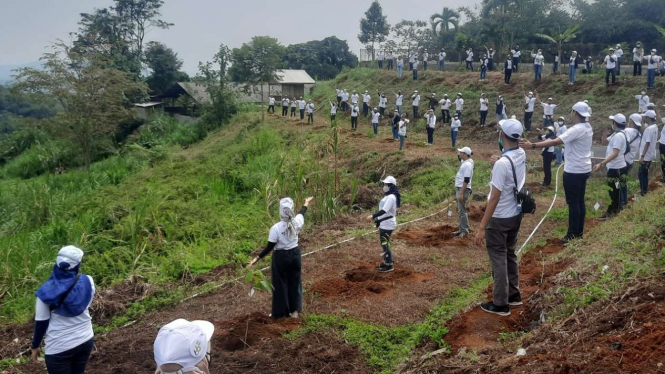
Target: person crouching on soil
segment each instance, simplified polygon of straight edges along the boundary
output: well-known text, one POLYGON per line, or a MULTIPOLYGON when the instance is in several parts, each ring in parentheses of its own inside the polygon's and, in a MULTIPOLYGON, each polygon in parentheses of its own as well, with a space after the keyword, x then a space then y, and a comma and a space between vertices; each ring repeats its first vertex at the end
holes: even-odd
POLYGON ((473 153, 469 147, 463 147, 462 149, 458 149, 458 159, 460 160, 461 164, 455 178, 456 195, 459 218, 459 229, 453 233, 454 236, 463 237, 468 236, 469 232, 468 218, 466 206, 468 199, 472 192, 471 185, 474 169, 474 162, 471 157, 473 153))
POLYGON ((383 261, 377 266, 377 270, 382 273, 391 272, 394 270, 391 248, 391 236, 397 225, 396 222, 397 209, 401 204, 401 199, 396 180, 393 176, 388 176, 382 181, 383 185, 384 197, 379 204, 379 210, 366 218, 368 222, 374 221, 375 225, 379 228, 380 242, 383 252, 383 261))
POLYGON ((302 309, 301 255, 301 251, 298 245, 298 235, 304 225, 304 215, 314 197, 308 197, 297 215, 293 210, 294 204, 293 200, 287 197, 280 200, 279 211, 281 221, 273 225, 269 232, 268 242, 264 250, 249 262, 248 267, 251 267, 274 250, 271 265, 271 278, 274 289, 272 296, 272 318, 290 317, 297 318, 302 309))

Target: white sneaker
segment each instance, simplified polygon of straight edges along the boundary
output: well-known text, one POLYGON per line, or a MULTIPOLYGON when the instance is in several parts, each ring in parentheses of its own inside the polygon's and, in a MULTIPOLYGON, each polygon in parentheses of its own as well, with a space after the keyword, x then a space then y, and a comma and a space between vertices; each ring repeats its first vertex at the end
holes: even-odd
POLYGON ((293 311, 295 312, 289 314, 290 317, 296 319, 298 319, 299 315, 297 311, 293 311))

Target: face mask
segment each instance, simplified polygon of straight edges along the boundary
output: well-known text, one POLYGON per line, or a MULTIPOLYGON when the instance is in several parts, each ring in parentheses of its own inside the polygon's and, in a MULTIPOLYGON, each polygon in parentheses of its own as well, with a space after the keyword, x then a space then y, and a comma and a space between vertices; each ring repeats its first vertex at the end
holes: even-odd
POLYGON ((563 126, 564 125, 564 121, 560 121, 558 122, 559 126, 563 126))
POLYGON ((502 138, 501 140, 501 136, 498 141, 499 147, 501 152, 503 152, 504 148, 504 144, 502 138))
POLYGON ((643 91, 642 90, 641 95, 645 95, 646 93, 647 92, 643 91))
POLYGON ((458 155, 457 157, 459 162, 460 161, 461 163, 462 160, 460 156, 458 155))
POLYGON ((390 187, 386 185, 383 186, 383 191, 386 193, 390 191, 390 187))

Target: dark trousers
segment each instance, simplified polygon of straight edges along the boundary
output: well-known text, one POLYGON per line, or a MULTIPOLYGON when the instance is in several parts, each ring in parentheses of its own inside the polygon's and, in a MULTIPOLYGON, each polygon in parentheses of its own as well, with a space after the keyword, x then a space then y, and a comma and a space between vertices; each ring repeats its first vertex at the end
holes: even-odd
POLYGON ((45 361, 48 373, 51 374, 84 374, 89 357, 94 344, 94 338, 76 347, 61 353, 45 356, 45 361))
POLYGON ((282 106, 282 116, 287 116, 288 114, 288 106, 282 106))
POLYGON ((558 71, 558 67, 559 63, 558 62, 554 62, 553 65, 553 73, 557 73, 558 71))
POLYGON ((305 109, 300 109, 300 119, 303 120, 304 120, 305 109))
POLYGON ((385 112, 385 107, 379 107, 379 112, 381 116, 383 116, 385 112))
POLYGON ((269 113, 273 113, 274 115, 275 109, 274 111, 275 106, 274 105, 269 105, 268 112, 269 113))
POLYGON ((512 68, 513 72, 518 72, 519 58, 515 57, 512 60, 512 68))
POLYGON ((489 58, 488 61, 488 69, 489 71, 493 71, 494 69, 494 65, 493 58, 489 58))
POLYGON ((471 61, 466 61, 466 69, 469 70, 474 71, 473 64, 473 62, 471 61))
POLYGON ((339 107, 341 103, 342 98, 341 96, 337 96, 337 101, 338 105, 337 106, 339 107))
MULTIPOLYGON (((627 205, 628 201, 628 187, 627 182, 620 186, 620 204, 622 208, 627 205)), ((632 168, 632 164, 628 164, 622 171, 622 172, 626 177, 627 179, 627 176, 632 168)))
POLYGON ((440 111, 442 112, 442 122, 445 123, 450 123, 451 119, 450 112, 450 110, 448 109, 440 111))
POLYGON ((302 311, 301 256, 301 250, 297 247, 290 250, 274 250, 272 255, 271 278, 274 289, 272 296, 272 318, 278 318, 285 317, 296 311, 302 311))
POLYGON ((291 109, 291 117, 295 117, 296 115, 296 109, 297 108, 293 107, 291 109))
POLYGON ((428 126, 427 125, 426 131, 427 129, 428 144, 433 144, 433 139, 434 131, 435 129, 428 126))
POLYGON ((418 106, 413 106, 413 116, 414 120, 417 120, 418 116, 418 106))
POLYGON ((380 124, 376 123, 372 123, 373 130, 375 135, 378 135, 378 125, 380 124))
POLYGON ((413 69, 413 80, 417 80, 418 78, 418 71, 417 69, 413 69))
POLYGON ((512 70, 508 69, 509 70, 505 70, 505 75, 504 80, 505 84, 510 84, 510 82, 512 74, 512 70))
POLYGON ((353 130, 357 129, 358 119, 358 117, 353 117, 352 115, 351 120, 351 124, 352 130, 353 130))
POLYGON ((619 76, 620 76, 621 70, 622 57, 618 57, 616 63, 616 75, 619 76))
POLYGON ((659 143, 659 148, 661 165, 662 179, 665 180, 665 144, 659 143))
POLYGON ((483 126, 485 125, 488 112, 489 111, 480 111, 480 125, 483 126))
POLYGON ((387 230, 379 229, 381 247, 382 247, 384 255, 384 264, 392 264, 393 262, 391 250, 391 235, 394 230, 387 230))
POLYGON ((533 112, 525 112, 524 117, 524 125, 527 132, 529 132, 531 128, 531 124, 532 120, 533 112))
POLYGON ((388 61, 388 69, 391 70, 393 69, 393 61, 394 60, 390 59, 388 61))
POLYGON ((642 66, 641 62, 638 61, 634 61, 633 68, 633 76, 641 76, 642 74, 642 66))
POLYGON ((563 177, 563 184, 565 193, 566 201, 569 207, 569 220, 567 236, 569 238, 573 238, 582 237, 586 212, 585 200, 586 183, 591 173, 585 173, 577 174, 564 172, 563 177))
POLYGON ((366 117, 367 116, 369 112, 369 108, 368 104, 364 102, 363 105, 363 115, 366 117))
POLYGON ((647 193, 648 189, 649 179, 649 170, 651 163, 650 161, 644 161, 640 166, 639 170, 638 171, 638 178, 640 183, 641 195, 643 196, 647 193))
POLYGON ((331 114, 331 123, 335 121, 336 117, 336 114, 331 114))
POLYGON ((521 214, 510 218, 491 218, 486 229, 486 246, 491 265, 494 283, 493 292, 493 303, 498 306, 506 306, 510 297, 515 297, 520 295, 519 282, 519 267, 515 251, 518 237, 518 233, 521 225, 522 215, 521 214))
POLYGON ((378 62, 378 66, 381 70, 383 67, 383 60, 379 60, 378 62))
POLYGON ((545 151, 542 155, 543 161, 544 178, 543 182, 543 186, 550 186, 551 182, 552 172, 551 166, 552 162, 554 159, 554 153, 545 151))
POLYGON ((313 124, 314 122, 313 117, 313 113, 307 113, 307 122, 308 124, 312 123, 313 124))
POLYGON ((612 69, 608 69, 606 68, 605 80, 607 85, 609 85, 609 80, 610 74, 612 77, 612 84, 615 84, 616 82, 616 72, 614 68, 612 69))
POLYGON ((427 61, 423 61, 423 70, 427 70, 428 64, 428 62, 427 61))
POLYGON ((462 120, 462 111, 460 110, 456 110, 456 112, 457 116, 460 121, 462 120))
POLYGON ((625 178, 622 172, 625 169, 607 169, 607 184, 610 189, 608 192, 611 200, 611 202, 607 210, 607 215, 613 215, 618 213, 621 209, 620 201, 621 195, 621 186, 625 184, 625 178))

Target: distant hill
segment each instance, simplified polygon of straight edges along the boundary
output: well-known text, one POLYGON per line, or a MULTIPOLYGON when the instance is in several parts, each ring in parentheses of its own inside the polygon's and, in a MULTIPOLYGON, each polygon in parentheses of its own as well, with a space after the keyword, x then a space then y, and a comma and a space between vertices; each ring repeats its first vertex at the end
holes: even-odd
POLYGON ((4 84, 8 83, 13 80, 12 76, 17 73, 13 71, 19 68, 24 67, 38 68, 42 66, 42 63, 38 61, 33 61, 35 62, 31 62, 23 64, 16 64, 14 65, 10 64, 4 65, 0 64, 0 84, 4 84))

